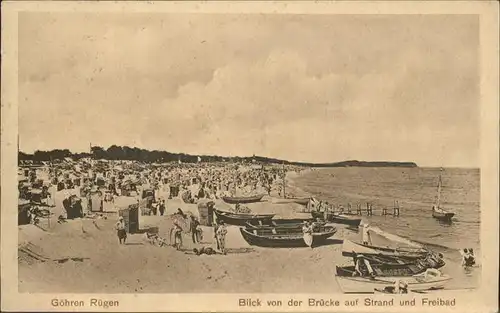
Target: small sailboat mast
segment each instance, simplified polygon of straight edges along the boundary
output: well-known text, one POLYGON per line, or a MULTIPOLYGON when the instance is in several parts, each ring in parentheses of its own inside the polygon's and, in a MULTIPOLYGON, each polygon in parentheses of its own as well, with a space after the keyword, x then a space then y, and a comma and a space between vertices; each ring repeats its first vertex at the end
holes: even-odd
POLYGON ((438 183, 437 194, 436 204, 436 208, 440 208, 441 195, 442 183, 442 177, 440 172, 438 183))

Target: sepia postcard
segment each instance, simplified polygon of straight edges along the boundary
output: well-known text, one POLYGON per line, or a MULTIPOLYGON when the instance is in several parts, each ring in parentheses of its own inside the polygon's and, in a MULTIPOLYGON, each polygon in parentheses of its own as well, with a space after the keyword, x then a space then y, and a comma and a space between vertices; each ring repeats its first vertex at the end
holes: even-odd
POLYGON ((300 2, 143 2, 3 1, 2 6, 1 153, 1 311, 170 312, 497 312, 499 263, 499 60, 498 3, 493 1, 429 2, 380 1, 300 2))

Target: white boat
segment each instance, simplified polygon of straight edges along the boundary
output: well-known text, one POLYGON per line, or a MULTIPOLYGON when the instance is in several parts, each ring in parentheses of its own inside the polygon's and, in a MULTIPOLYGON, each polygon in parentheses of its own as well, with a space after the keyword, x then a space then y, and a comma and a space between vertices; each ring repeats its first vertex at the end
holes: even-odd
POLYGON ((372 255, 380 255, 397 257, 399 256, 412 257, 419 258, 424 257, 430 252, 423 248, 393 248, 373 246, 356 243, 346 239, 343 241, 342 250, 342 255, 346 257, 352 257, 357 254, 372 255))
POLYGON ((368 241, 371 246, 398 250, 403 251, 420 251, 424 250, 424 246, 420 244, 394 234, 388 233, 377 227, 371 226, 363 226, 367 228, 368 241))
POLYGON ((393 285, 396 281, 405 281, 408 285, 408 290, 416 292, 421 291, 437 289, 442 289, 452 278, 434 269, 430 269, 421 274, 405 277, 367 277, 343 275, 339 275, 339 267, 337 267, 337 272, 336 279, 343 293, 374 293, 376 289, 382 290, 389 285, 393 285))

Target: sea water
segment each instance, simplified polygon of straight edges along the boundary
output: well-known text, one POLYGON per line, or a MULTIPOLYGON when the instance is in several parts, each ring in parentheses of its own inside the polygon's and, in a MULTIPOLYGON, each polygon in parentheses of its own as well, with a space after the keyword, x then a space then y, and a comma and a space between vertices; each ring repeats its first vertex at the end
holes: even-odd
POLYGON ((350 202, 353 212, 360 203, 363 211, 363 221, 380 228, 385 231, 423 244, 435 251, 443 253, 447 262, 443 271, 455 278, 449 285, 458 288, 470 288, 477 284, 480 268, 464 269, 460 267, 461 257, 458 249, 473 248, 480 263, 480 169, 444 168, 442 171, 438 168, 377 168, 348 167, 346 168, 314 169, 294 178, 293 185, 310 195, 337 205, 343 205, 345 210, 350 202), (432 207, 436 201, 438 180, 441 173, 442 182, 441 205, 445 209, 456 213, 451 223, 444 223, 432 218, 432 207), (395 201, 399 201, 400 217, 392 216, 395 201), (373 216, 366 216, 366 202, 373 204, 373 216), (388 215, 382 216, 382 208, 387 208, 388 215))

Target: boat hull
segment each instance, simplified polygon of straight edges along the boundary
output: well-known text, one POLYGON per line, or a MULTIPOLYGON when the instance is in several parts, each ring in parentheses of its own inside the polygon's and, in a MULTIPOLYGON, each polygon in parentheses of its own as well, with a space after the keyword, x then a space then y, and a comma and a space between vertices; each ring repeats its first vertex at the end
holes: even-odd
MULTIPOLYGON (((248 244, 261 247, 286 248, 303 247, 307 247, 301 230, 286 234, 263 234, 263 229, 256 229, 240 228, 240 231, 243 237, 248 244)), ((325 243, 325 241, 336 233, 336 229, 333 227, 325 227, 325 231, 318 233, 313 233, 313 246, 317 246, 325 243)))
POLYGON ((271 220, 276 214, 258 214, 254 215, 248 214, 240 214, 220 211, 218 210, 213 210, 218 220, 230 225, 241 226, 245 226, 247 221, 261 221, 266 222, 271 220))
POLYGON ((302 205, 307 205, 309 203, 310 199, 308 198, 295 198, 297 199, 292 199, 291 198, 292 202, 302 205))
POLYGON ((447 283, 452 279, 446 275, 441 275, 443 276, 426 279, 410 276, 412 277, 391 277, 375 278, 373 279, 365 277, 358 277, 336 276, 337 282, 343 293, 374 293, 376 289, 382 290, 389 285, 393 285, 397 281, 405 281, 408 285, 408 290, 413 291, 421 291, 444 288, 447 283))
MULTIPOLYGON (((341 224, 350 226, 355 227, 359 227, 360 224, 362 220, 361 218, 356 218, 348 216, 336 214, 328 213, 327 216, 327 221, 338 224, 341 224)), ((318 212, 313 211, 311 214, 313 218, 319 218, 323 219, 324 217, 324 213, 322 212, 318 212)))
POLYGON ((433 210, 432 214, 433 218, 444 221, 451 221, 455 214, 456 213, 446 212, 440 212, 433 210))
POLYGON ((245 226, 251 229, 255 228, 256 229, 271 229, 278 228, 297 229, 301 230, 305 221, 313 222, 319 226, 324 226, 327 222, 315 222, 311 219, 302 219, 299 218, 295 219, 277 219, 267 220, 247 221, 245 226))
POLYGON ((344 240, 342 250, 342 255, 346 257, 352 257, 357 254, 370 255, 381 255, 397 257, 402 256, 408 258, 421 258, 426 256, 430 252, 424 249, 395 249, 383 247, 374 246, 370 245, 365 245, 353 242, 349 240, 344 240))
POLYGON ((264 196, 265 195, 255 195, 257 196, 241 197, 222 197, 223 201, 230 204, 244 203, 242 204, 251 203, 260 202, 264 196))

